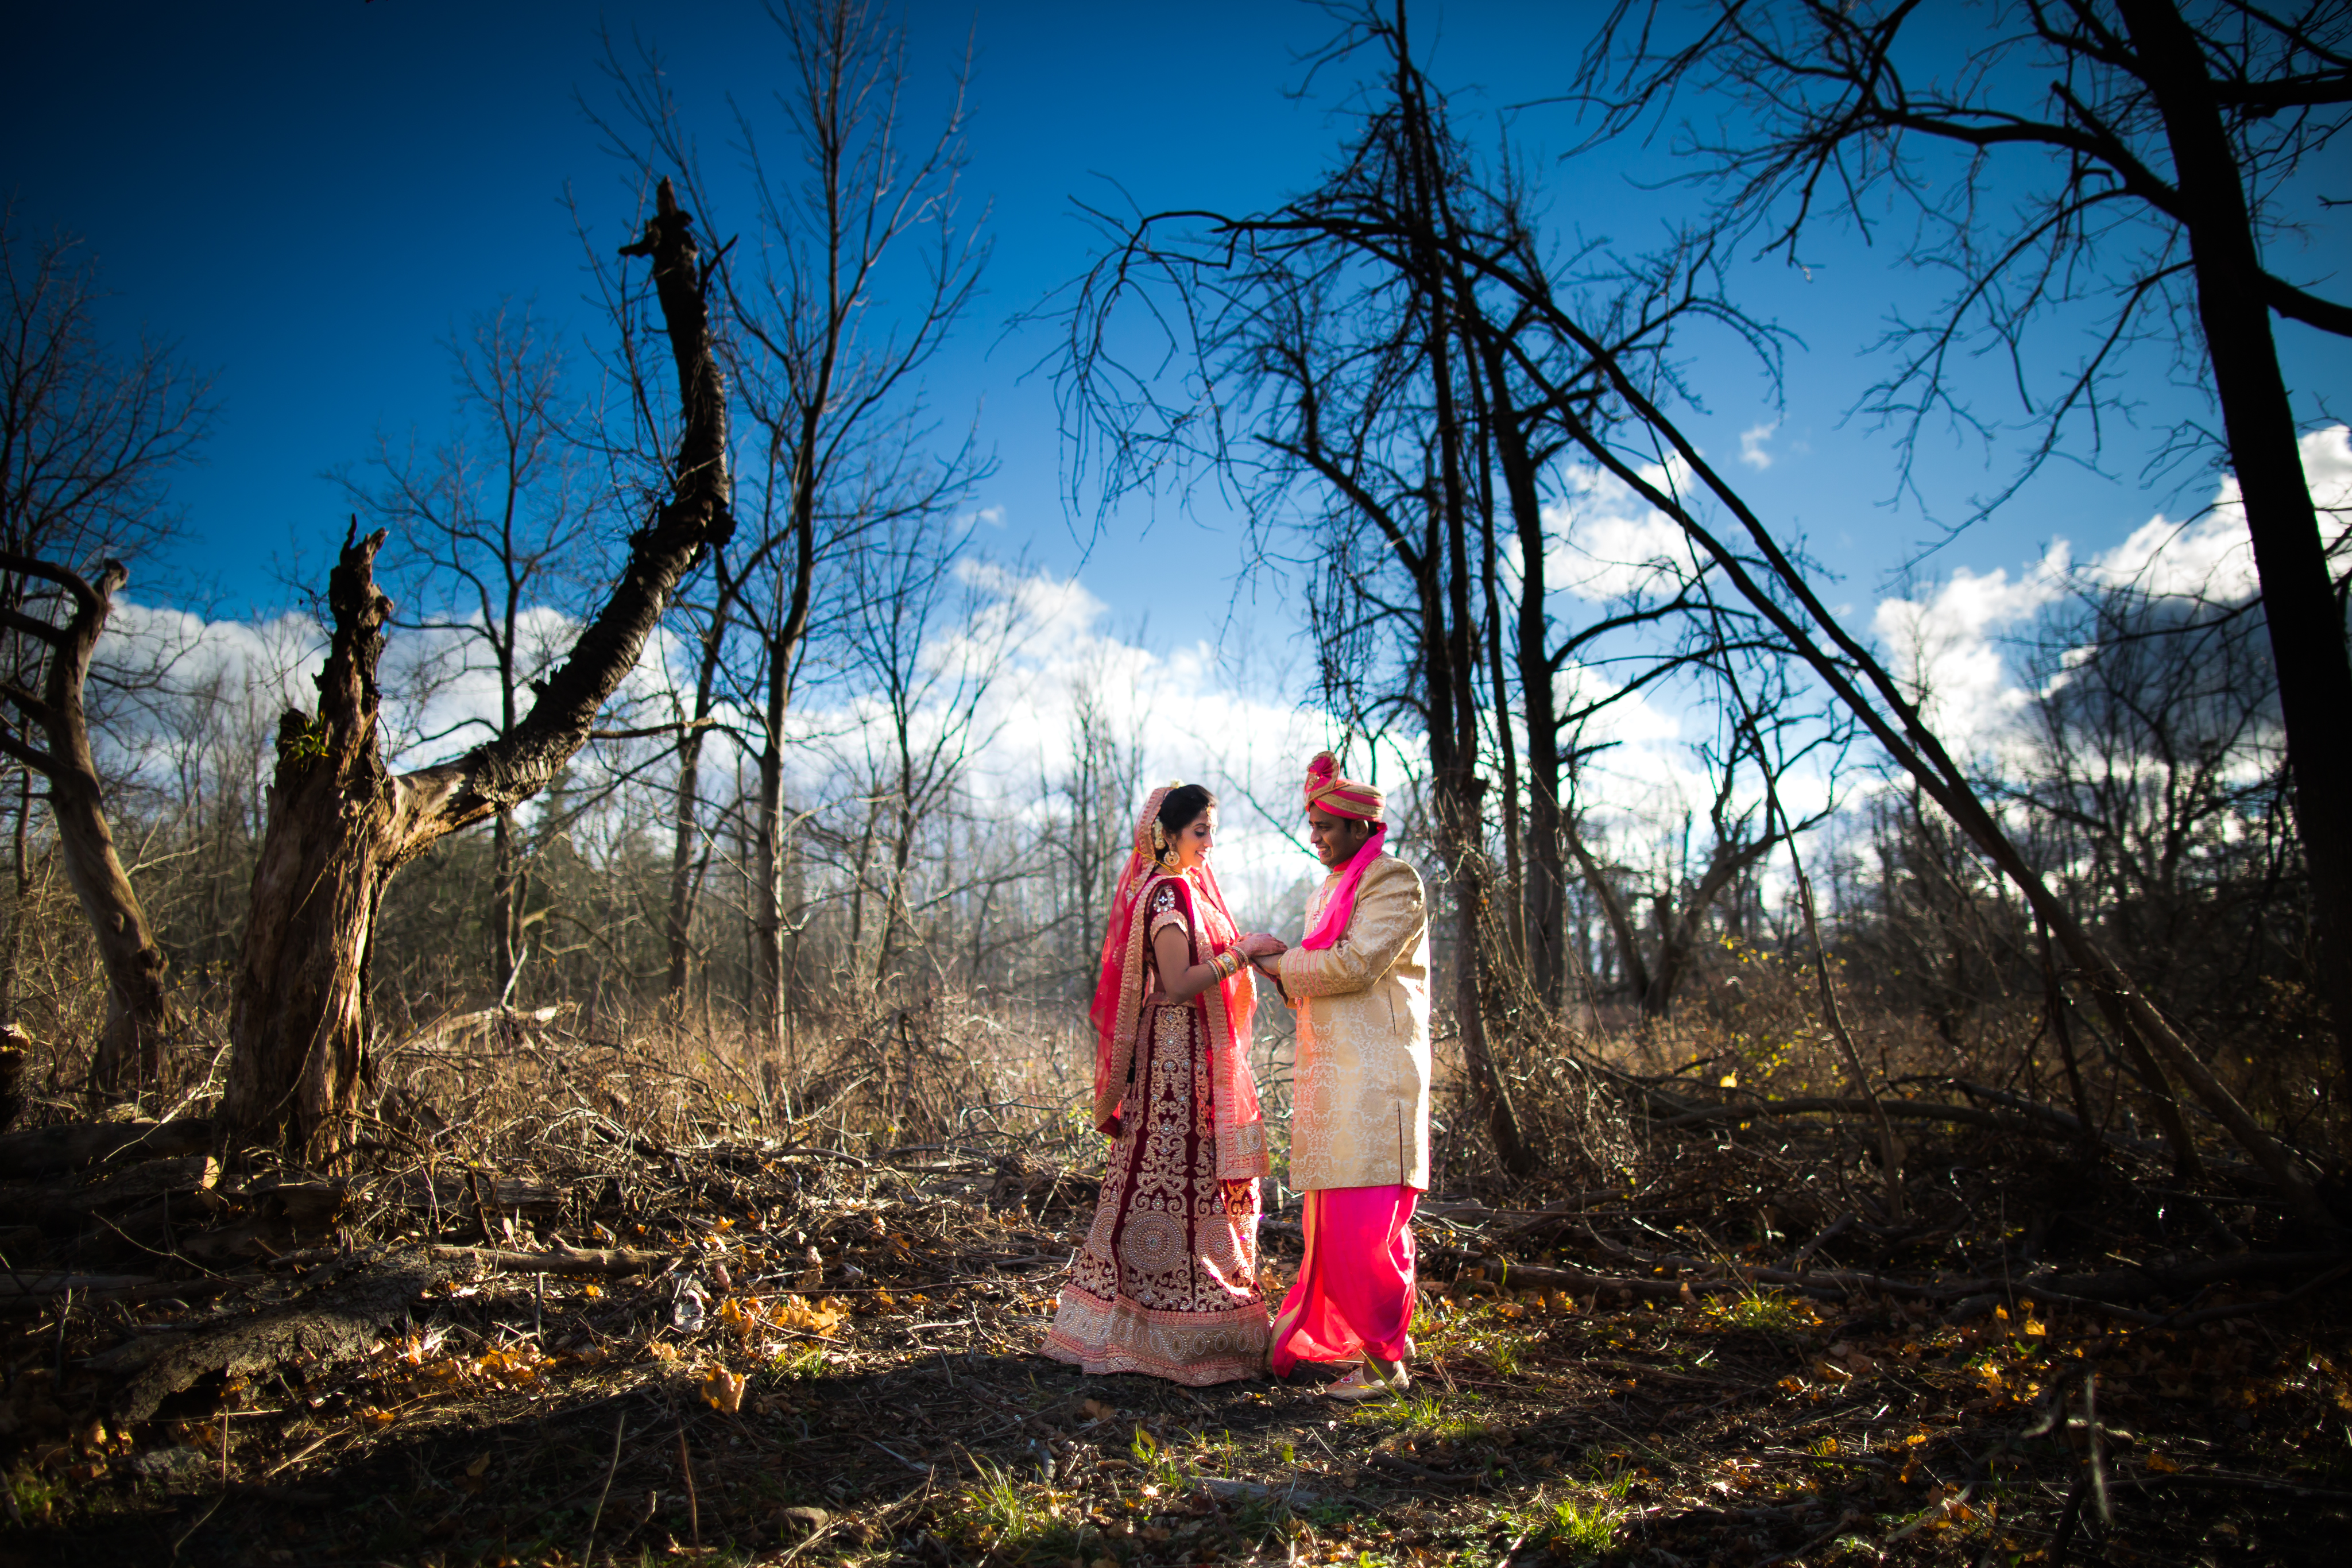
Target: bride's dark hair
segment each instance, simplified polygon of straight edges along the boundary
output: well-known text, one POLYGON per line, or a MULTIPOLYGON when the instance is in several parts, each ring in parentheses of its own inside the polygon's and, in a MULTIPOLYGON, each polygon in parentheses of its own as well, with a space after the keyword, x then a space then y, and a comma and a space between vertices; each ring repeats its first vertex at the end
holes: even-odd
POLYGON ((1171 791, 1163 800, 1157 819, 1161 829, 1171 839, 1217 804, 1214 795, 1202 785, 1186 784, 1171 791))

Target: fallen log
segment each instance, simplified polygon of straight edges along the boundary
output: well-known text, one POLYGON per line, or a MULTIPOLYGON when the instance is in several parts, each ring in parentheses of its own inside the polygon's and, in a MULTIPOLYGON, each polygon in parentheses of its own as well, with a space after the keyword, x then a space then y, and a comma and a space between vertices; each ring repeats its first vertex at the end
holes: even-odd
MULTIPOLYGON (((1423 1240, 1417 1243, 1418 1257, 1427 1265, 1452 1265, 1504 1290, 1563 1290, 1570 1291, 1621 1291, 1654 1299, 1680 1299, 1686 1284, 1692 1294, 1745 1293, 1754 1287, 1745 1280, 1718 1278, 1685 1281, 1613 1275, 1571 1267, 1517 1264, 1494 1254, 1475 1252, 1423 1240)), ((1305 1244, 1300 1225, 1262 1218, 1259 1228, 1261 1240, 1272 1237, 1305 1244)), ((1792 1287, 1801 1292, 1827 1300, 1844 1300, 1847 1291, 1799 1284, 1792 1287)))
POLYGON ((30 1177, 59 1174, 127 1153, 144 1159, 190 1155, 208 1151, 215 1142, 215 1124, 202 1118, 160 1123, 147 1121, 75 1124, 0 1134, 0 1178, 30 1177))
POLYGON ((26 1102, 24 1082, 30 1037, 16 1023, 0 1023, 0 1132, 4 1132, 21 1113, 26 1102))
POLYGON ((329 1290, 291 1305, 221 1324, 173 1345, 116 1392, 109 1406, 112 1419, 126 1424, 150 1419, 163 1400, 210 1375, 256 1375, 291 1361, 316 1364, 363 1355, 378 1344, 383 1331, 396 1318, 414 1310, 422 1296, 452 1277, 450 1266, 419 1249, 388 1255, 329 1290))

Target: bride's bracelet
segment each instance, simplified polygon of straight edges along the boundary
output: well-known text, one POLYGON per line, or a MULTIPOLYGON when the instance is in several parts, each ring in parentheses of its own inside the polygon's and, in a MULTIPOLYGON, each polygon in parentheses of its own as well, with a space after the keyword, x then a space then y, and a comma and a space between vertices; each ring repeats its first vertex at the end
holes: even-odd
POLYGON ((1230 978, 1238 973, 1245 960, 1239 948, 1237 945, 1213 956, 1212 965, 1222 977, 1230 978))

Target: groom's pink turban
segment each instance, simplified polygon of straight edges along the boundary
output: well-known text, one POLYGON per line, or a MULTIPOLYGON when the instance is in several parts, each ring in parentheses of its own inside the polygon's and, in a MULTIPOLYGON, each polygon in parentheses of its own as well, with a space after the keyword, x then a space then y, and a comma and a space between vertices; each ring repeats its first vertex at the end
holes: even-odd
POLYGON ((1375 786, 1340 777, 1336 760, 1328 751, 1318 754, 1308 765, 1304 789, 1306 805, 1309 810, 1318 806, 1334 816, 1376 822, 1382 820, 1385 794, 1375 786))

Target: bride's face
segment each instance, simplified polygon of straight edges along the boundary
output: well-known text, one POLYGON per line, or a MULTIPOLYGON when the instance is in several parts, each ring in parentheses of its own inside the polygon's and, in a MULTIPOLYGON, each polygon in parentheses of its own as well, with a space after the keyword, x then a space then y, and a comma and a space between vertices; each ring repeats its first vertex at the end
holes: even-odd
POLYGON ((1187 870, 1203 863, 1213 843, 1215 814, 1213 807, 1172 836, 1171 841, 1178 854, 1179 869, 1187 870))

